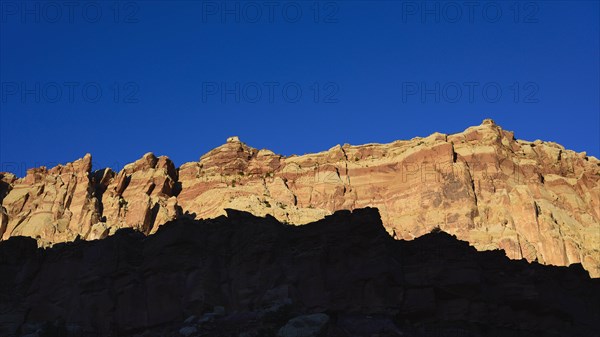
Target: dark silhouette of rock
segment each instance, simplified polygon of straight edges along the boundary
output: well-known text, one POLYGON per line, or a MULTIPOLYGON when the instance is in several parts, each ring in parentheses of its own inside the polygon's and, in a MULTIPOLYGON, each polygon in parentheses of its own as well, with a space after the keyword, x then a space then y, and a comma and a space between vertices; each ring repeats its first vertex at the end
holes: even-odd
POLYGON ((227 215, 209 220, 195 220, 183 217, 161 226, 156 234, 147 236, 133 229, 122 229, 102 240, 62 243, 46 249, 37 248, 36 239, 15 236, 0 244, 0 336, 155 336, 275 336, 296 318, 317 313, 325 314, 328 319, 318 330, 321 336, 597 336, 600 329, 600 280, 591 278, 581 266, 555 267, 508 259, 501 250, 481 252, 445 232, 436 231, 411 241, 395 240, 386 232, 376 209, 367 208, 351 211, 339 211, 319 221, 301 226, 286 225, 269 216, 263 219, 241 211, 227 210, 227 215))

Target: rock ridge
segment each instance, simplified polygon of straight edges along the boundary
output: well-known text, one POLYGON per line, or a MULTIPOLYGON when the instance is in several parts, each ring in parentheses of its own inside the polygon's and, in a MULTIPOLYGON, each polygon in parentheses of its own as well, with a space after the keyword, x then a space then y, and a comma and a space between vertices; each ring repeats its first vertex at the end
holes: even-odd
POLYGON ((92 171, 90 155, 63 166, 29 169, 25 178, 18 179, 12 174, 0 173, 0 239, 21 235, 35 238, 41 247, 77 239, 94 240, 114 234, 119 228, 133 228, 145 234, 152 234, 167 221, 179 218, 213 218, 224 214, 227 208, 248 211, 258 216, 270 215, 283 222, 300 225, 316 221, 338 210, 377 207, 388 232, 399 239, 412 239, 439 227, 482 250, 501 248, 511 258, 562 266, 579 263, 594 277, 600 277, 600 161, 594 157, 568 150, 553 142, 519 140, 491 120, 484 120, 482 124, 455 134, 435 133, 429 136, 397 141, 388 144, 338 145, 320 153, 286 156, 278 155, 269 150, 252 148, 235 137, 200 157, 199 161, 184 164, 177 169, 169 158, 149 153, 117 173, 108 168, 92 171))

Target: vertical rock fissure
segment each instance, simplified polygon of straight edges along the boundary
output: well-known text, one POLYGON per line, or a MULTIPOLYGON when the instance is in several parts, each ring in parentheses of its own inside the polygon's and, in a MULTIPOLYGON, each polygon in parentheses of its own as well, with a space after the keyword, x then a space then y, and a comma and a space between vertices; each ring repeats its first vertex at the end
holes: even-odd
POLYGON ((476 207, 478 207, 478 198, 475 186, 474 177, 474 172, 472 172, 471 168, 467 161, 463 161, 467 169, 467 171, 469 174, 470 186, 473 192, 474 202, 476 207))
POLYGON ((341 149, 342 153, 343 153, 344 157, 345 173, 348 186, 350 190, 352 190, 350 174, 349 175, 348 162, 348 158, 347 154, 345 150, 342 145, 341 149))
POLYGON ((296 206, 297 206, 297 196, 292 190, 289 186, 288 184, 288 180, 286 178, 282 178, 283 183, 287 190, 292 194, 293 200, 293 205, 296 206))
POLYGON ((457 156, 458 156, 457 152, 456 152, 454 147, 454 143, 450 142, 451 146, 452 156, 452 162, 455 163, 457 162, 457 156))

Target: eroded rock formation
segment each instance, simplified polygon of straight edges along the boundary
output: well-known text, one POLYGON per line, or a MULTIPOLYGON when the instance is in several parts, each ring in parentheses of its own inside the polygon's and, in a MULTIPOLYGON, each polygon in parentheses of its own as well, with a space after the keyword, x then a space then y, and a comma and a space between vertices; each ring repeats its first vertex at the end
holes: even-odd
POLYGON ((62 243, 47 249, 37 248, 36 240, 16 236, 0 244, 0 336, 140 336, 148 337, 171 336, 261 336, 304 336, 339 337, 362 336, 483 336, 501 337, 596 336, 600 328, 600 279, 590 279, 579 263, 567 268, 510 260, 500 251, 478 252, 467 243, 442 232, 430 233, 413 240, 393 240, 385 230, 376 209, 358 209, 353 211, 340 211, 317 222, 301 226, 283 225, 271 217, 258 218, 244 212, 229 210, 227 217, 199 221, 182 218, 160 227, 156 234, 147 237, 133 229, 124 229, 103 240, 62 243))
POLYGON ((99 214, 100 203, 94 195, 94 186, 90 176, 91 166, 91 154, 64 166, 60 165, 49 170, 45 167, 29 169, 26 176, 22 179, 17 179, 13 176, 4 174, 2 180, 10 185, 8 194, 2 199, 3 212, 6 216, 6 224, 0 232, 4 240, 11 236, 27 236, 35 238, 42 244, 71 241, 78 237, 87 237, 93 225, 100 221, 99 214))
POLYGON ((74 240, 78 236, 87 240, 105 237, 120 228, 135 228, 147 234, 155 232, 166 221, 180 217, 211 218, 224 214, 224 208, 244 210, 260 216, 269 214, 282 221, 294 224, 305 224, 338 210, 371 206, 380 209, 385 228, 396 238, 410 239, 423 235, 437 226, 482 250, 502 248, 510 258, 563 266, 580 262, 593 277, 600 277, 600 161, 583 153, 576 153, 551 142, 516 140, 513 134, 486 120, 482 125, 471 127, 460 133, 448 135, 436 133, 427 137, 384 144, 350 145, 337 146, 320 153, 285 157, 266 150, 253 149, 233 136, 223 145, 202 156, 198 162, 186 163, 177 169, 168 158, 148 154, 116 173, 108 169, 91 172, 89 155, 73 163, 48 170, 44 168, 31 169, 25 178, 17 179, 8 173, 1 176, 0 195, 5 194, 0 222, 0 235, 5 239, 17 235, 33 236, 42 245, 74 240))

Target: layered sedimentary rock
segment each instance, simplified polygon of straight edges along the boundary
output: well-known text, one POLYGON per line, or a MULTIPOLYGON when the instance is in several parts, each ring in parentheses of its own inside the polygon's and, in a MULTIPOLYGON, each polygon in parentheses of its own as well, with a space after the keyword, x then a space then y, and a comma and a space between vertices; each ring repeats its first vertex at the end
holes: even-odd
POLYGON ((384 225, 390 234, 399 239, 412 239, 439 227, 482 250, 502 248, 510 258, 556 265, 579 263, 594 277, 600 277, 600 161, 583 153, 576 153, 551 142, 516 140, 513 134, 486 120, 482 125, 471 127, 460 133, 448 135, 436 133, 427 137, 394 142, 389 144, 339 145, 320 153, 285 157, 266 150, 253 149, 233 136, 223 145, 202 156, 198 162, 187 163, 176 169, 169 159, 148 154, 116 174, 108 169, 92 172, 84 163, 90 161, 88 157, 63 167, 31 170, 24 179, 16 179, 5 173, 0 191, 9 191, 2 203, 3 239, 17 235, 32 236, 45 245, 77 238, 96 239, 111 234, 118 228, 131 227, 148 234, 153 232, 167 220, 180 217, 209 218, 224 214, 224 208, 244 210, 260 216, 269 214, 284 222, 301 225, 318 219, 337 210, 372 206, 380 209, 384 225))
POLYGON ((2 200, 2 225, 0 229, 0 234, 4 240, 11 236, 27 236, 35 238, 42 244, 69 241, 73 240, 77 237, 86 237, 90 231, 92 225, 100 221, 99 214, 100 203, 94 195, 94 186, 90 176, 91 166, 91 155, 85 157, 67 165, 60 165, 49 170, 44 167, 40 168, 29 169, 25 178, 17 179, 13 176, 3 173, 2 182, 10 186, 3 188, 9 190, 2 200))
POLYGON ((103 177, 99 179, 101 185, 106 186, 102 194, 103 214, 104 220, 102 224, 110 231, 114 231, 119 228, 132 227, 146 234, 154 233, 159 225, 175 218, 179 211, 176 198, 174 194, 177 183, 177 171, 172 161, 165 156, 157 157, 149 153, 139 160, 124 167, 120 173, 116 175, 108 171, 95 175, 103 177))
POLYGON ((173 336, 339 337, 362 336, 509 336, 536 337, 563 336, 592 337, 600 330, 600 282, 590 278, 580 265, 557 267, 510 260, 500 251, 478 252, 467 243, 442 232, 430 233, 414 240, 393 240, 385 230, 375 208, 351 211, 340 211, 317 222, 301 226, 283 225, 271 217, 257 218, 248 213, 230 210, 226 217, 200 221, 181 218, 160 227, 156 234, 147 237, 137 231, 125 229, 103 240, 64 243, 45 250, 37 248, 35 239, 16 237, 0 244, 0 336, 142 336, 146 337, 173 336))

